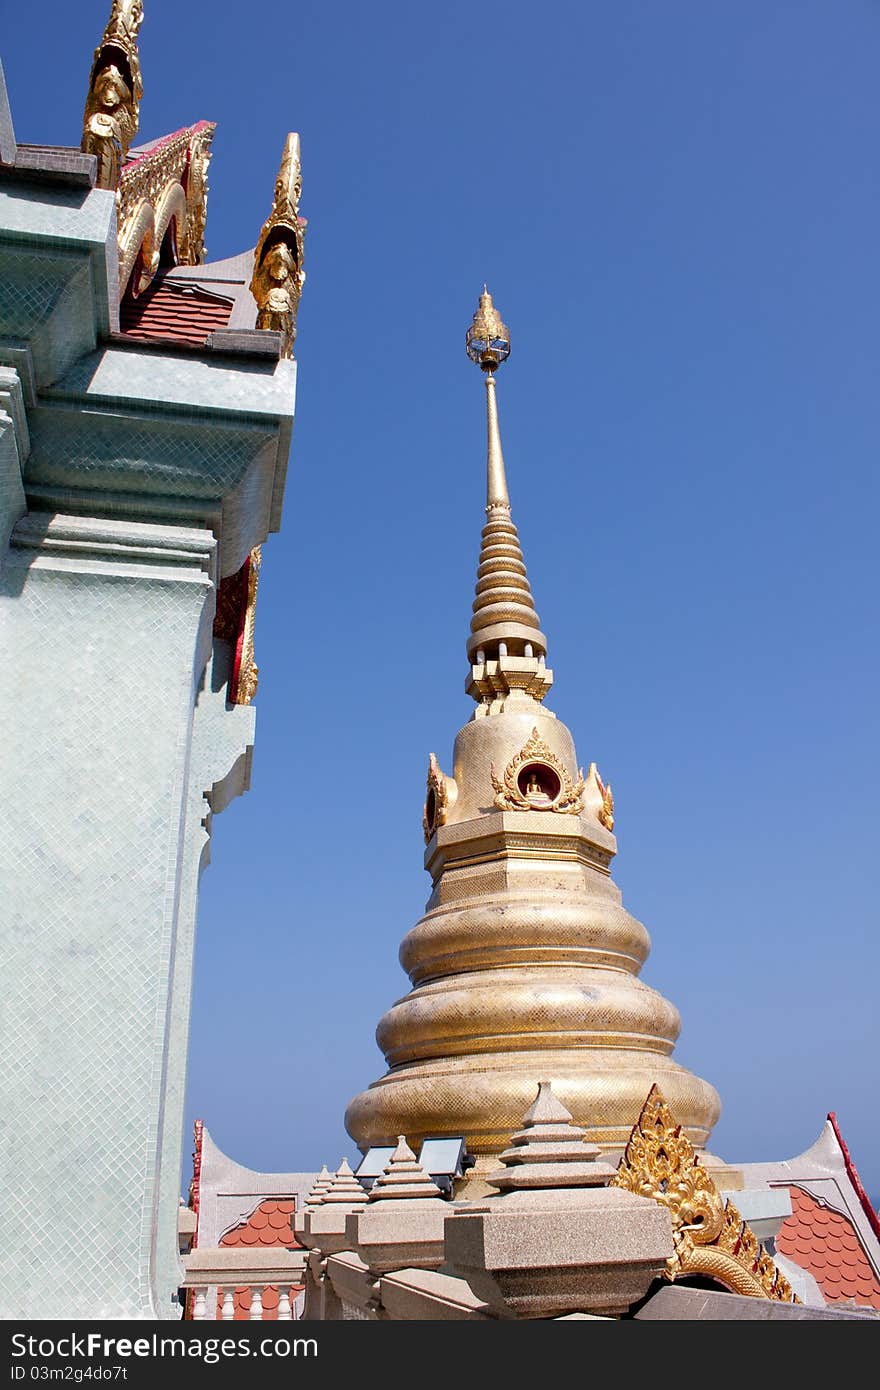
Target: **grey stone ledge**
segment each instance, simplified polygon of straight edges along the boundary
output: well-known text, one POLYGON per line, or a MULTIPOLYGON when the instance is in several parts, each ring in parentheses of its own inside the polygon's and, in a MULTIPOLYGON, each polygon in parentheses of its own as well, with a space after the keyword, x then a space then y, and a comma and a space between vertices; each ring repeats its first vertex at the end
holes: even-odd
POLYGON ((435 1271, 408 1268, 380 1277, 380 1288, 383 1307, 390 1318, 396 1320, 494 1320, 488 1306, 474 1294, 464 1279, 435 1271))
POLYGON ((249 1249, 245 1247, 225 1247, 221 1248, 198 1248, 183 1260, 186 1270, 185 1287, 199 1287, 207 1285, 234 1286, 251 1283, 267 1285, 286 1282, 299 1283, 304 1273, 306 1252, 279 1247, 249 1249))
POLYGON ((0 168, 7 177, 24 177, 43 183, 51 183, 74 187, 93 188, 96 181, 97 163, 95 155, 85 154, 74 148, 30 145, 18 143, 14 164, 3 164, 0 168))
POLYGON ((244 329, 234 330, 224 329, 210 334, 207 340, 207 347, 214 351, 236 355, 267 357, 277 360, 281 358, 282 346, 282 335, 276 331, 264 329, 244 329))
POLYGON ((219 330, 209 334, 203 343, 187 343, 177 339, 161 337, 142 338, 120 332, 109 334, 107 341, 114 347, 120 347, 148 353, 152 350, 167 355, 179 355, 185 357, 203 357, 207 354, 229 357, 239 357, 265 359, 279 361, 282 355, 282 335, 272 330, 242 329, 237 331, 229 330, 219 330))
POLYGON ((831 1307, 820 1308, 803 1304, 791 1304, 769 1299, 749 1297, 720 1291, 691 1288, 681 1285, 662 1287, 633 1314, 634 1319, 645 1320, 715 1321, 720 1320, 851 1320, 876 1321, 879 1315, 868 1309, 863 1311, 831 1307))

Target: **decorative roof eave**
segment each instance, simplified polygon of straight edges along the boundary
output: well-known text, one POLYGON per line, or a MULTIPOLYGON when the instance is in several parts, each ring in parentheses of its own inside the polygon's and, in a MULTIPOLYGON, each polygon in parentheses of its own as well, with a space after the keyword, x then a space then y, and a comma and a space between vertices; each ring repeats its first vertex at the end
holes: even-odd
POLYGON ((675 1252, 667 1264, 666 1279, 673 1280, 697 1275, 712 1279, 735 1293, 787 1302, 799 1302, 787 1279, 764 1249, 733 1203, 721 1195, 707 1169, 700 1164, 694 1149, 674 1119, 657 1085, 650 1091, 639 1118, 631 1134, 618 1170, 610 1185, 653 1199, 671 1211, 675 1252))
POLYGON ((848 1220, 856 1230, 863 1251, 876 1276, 880 1280, 880 1222, 870 1203, 836 1121, 836 1116, 829 1114, 818 1137, 808 1149, 790 1159, 752 1163, 740 1166, 748 1187, 798 1187, 824 1206, 848 1220))

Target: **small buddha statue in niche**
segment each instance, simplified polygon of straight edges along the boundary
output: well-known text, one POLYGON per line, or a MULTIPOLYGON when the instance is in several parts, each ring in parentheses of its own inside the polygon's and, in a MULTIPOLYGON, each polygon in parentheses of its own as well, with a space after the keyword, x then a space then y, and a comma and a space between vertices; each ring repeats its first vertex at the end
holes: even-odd
POLYGON ((541 785, 537 770, 533 768, 529 773, 525 793, 526 797, 530 799, 536 799, 545 801, 550 799, 546 791, 541 785))

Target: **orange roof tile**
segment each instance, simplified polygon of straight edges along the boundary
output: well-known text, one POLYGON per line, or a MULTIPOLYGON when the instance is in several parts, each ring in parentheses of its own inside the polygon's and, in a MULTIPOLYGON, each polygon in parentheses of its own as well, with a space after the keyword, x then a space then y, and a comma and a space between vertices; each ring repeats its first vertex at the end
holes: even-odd
POLYGON ((293 1199, 283 1200, 269 1199, 261 1202, 247 1220, 222 1236, 219 1244, 224 1247, 244 1245, 282 1246, 288 1248, 299 1248, 299 1243, 294 1234, 292 1224, 295 1205, 293 1199))
POLYGON ((141 340, 157 340, 174 341, 201 347, 211 333, 227 326, 232 308, 232 301, 208 292, 192 283, 173 282, 163 278, 159 278, 137 298, 126 296, 120 304, 120 330, 125 336, 141 340))
MULTIPOLYGON (((292 1227, 295 1204, 293 1199, 268 1199, 261 1202, 247 1220, 224 1235, 219 1244, 224 1247, 248 1246, 301 1248, 292 1227)), ((234 1295, 235 1320, 249 1320, 252 1293, 249 1287, 236 1288, 234 1295)), ((271 1286, 262 1290, 263 1320, 277 1320, 278 1288, 271 1286)), ((303 1286, 292 1284, 289 1293, 292 1302, 303 1286)), ((218 1294, 217 1319, 222 1316, 222 1294, 218 1294)))
POLYGON ((794 1185, 789 1188, 792 1204, 792 1213, 783 1223, 776 1240, 776 1249, 779 1254, 789 1258, 813 1275, 828 1302, 852 1302, 880 1310, 880 1283, 869 1262, 853 1225, 846 1217, 822 1205, 806 1191, 794 1185))

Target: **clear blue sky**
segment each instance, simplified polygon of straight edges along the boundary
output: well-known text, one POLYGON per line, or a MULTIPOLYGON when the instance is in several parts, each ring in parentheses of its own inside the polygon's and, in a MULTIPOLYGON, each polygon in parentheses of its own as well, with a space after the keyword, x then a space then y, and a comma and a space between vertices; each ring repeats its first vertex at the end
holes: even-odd
MULTIPOLYGON (((462 340, 485 278, 514 336, 498 390, 513 506, 557 680, 549 702, 615 788, 620 851, 614 877, 654 940, 644 978, 678 1004, 684 1020, 677 1058, 717 1085, 725 1107, 711 1147, 732 1161, 790 1157, 810 1145, 833 1107, 870 1191, 880 1197, 877 1066, 877 691, 878 60, 880 7, 865 0, 628 0, 507 6, 315 3, 271 7, 144 0, 142 137, 149 139, 202 117, 218 120, 206 237, 212 259, 252 246, 267 213, 285 132, 302 133, 308 276, 298 325, 299 395, 283 529, 265 548, 257 628, 260 687, 252 791, 214 821, 213 863, 202 883, 188 1106, 235 1159, 261 1170, 308 1168, 354 1153, 341 1125, 346 1101, 385 1069, 372 1038, 377 1018, 407 988, 396 950, 427 898, 420 816, 428 751, 449 765, 453 736, 472 708, 463 691, 465 648, 483 504, 483 392, 462 340)), ((20 140, 77 144, 89 64, 110 0, 3 2, 2 47, 20 140)))

